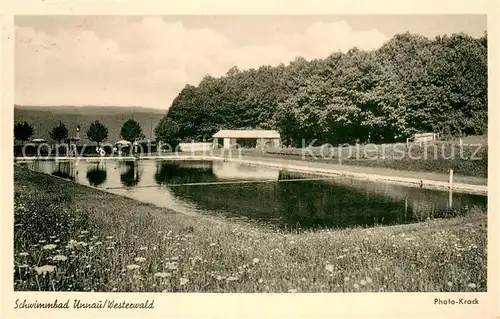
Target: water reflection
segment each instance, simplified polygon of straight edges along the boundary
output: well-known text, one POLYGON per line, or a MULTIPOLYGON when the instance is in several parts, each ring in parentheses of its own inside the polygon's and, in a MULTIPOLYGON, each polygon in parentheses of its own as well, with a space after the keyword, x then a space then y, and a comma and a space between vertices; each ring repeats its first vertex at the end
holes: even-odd
POLYGON ((95 187, 99 186, 105 183, 107 178, 107 173, 106 168, 103 164, 99 163, 97 163, 87 168, 87 172, 86 176, 89 183, 91 185, 95 187))
POLYGON ((167 184, 176 184, 217 182, 217 178, 213 173, 213 169, 210 162, 188 162, 182 163, 162 162, 158 162, 156 167, 155 180, 158 185, 167 184))
POLYGON ((218 180, 223 180, 227 181, 234 180, 278 180, 280 177, 280 171, 275 169, 265 168, 267 167, 249 166, 245 166, 238 163, 224 162, 214 162, 212 166, 213 170, 213 174, 217 177, 218 180))
POLYGON ((319 227, 340 228, 359 226, 371 226, 375 224, 390 225, 420 221, 430 217, 447 217, 461 207, 478 205, 483 207, 487 206, 487 196, 482 196, 453 193, 450 200, 448 192, 437 191, 335 177, 328 180, 306 180, 317 177, 253 166, 247 166, 236 163, 192 161, 175 162, 146 160, 136 161, 78 162, 76 167, 74 162, 34 162, 21 164, 32 169, 73 179, 77 182, 107 189, 115 193, 169 208, 184 213, 221 215, 232 220, 248 220, 282 228, 315 228, 319 227), (78 172, 88 178, 78 179, 78 172))
POLYGON ((55 165, 56 166, 56 170, 51 173, 52 175, 63 178, 73 180, 75 180, 75 174, 76 176, 75 170, 75 166, 70 162, 60 162, 55 165))
POLYGON ((124 164, 126 168, 125 172, 120 174, 120 180, 123 185, 127 187, 132 187, 138 185, 139 181, 139 170, 137 161, 128 161, 124 163, 124 164))

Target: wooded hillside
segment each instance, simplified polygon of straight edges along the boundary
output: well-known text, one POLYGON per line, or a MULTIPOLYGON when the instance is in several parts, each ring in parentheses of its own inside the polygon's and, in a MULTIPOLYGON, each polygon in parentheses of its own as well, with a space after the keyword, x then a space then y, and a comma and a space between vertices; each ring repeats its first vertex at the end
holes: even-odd
POLYGON ((487 34, 478 39, 462 34, 439 36, 432 40, 422 36, 406 33, 396 35, 377 50, 363 51, 354 48, 345 53, 335 52, 326 58, 309 61, 299 57, 287 65, 268 66, 242 71, 233 66, 224 77, 216 78, 206 75, 198 86, 187 85, 174 100, 167 116, 179 124, 181 138, 185 140, 207 140, 220 129, 262 128, 279 130, 286 144, 301 147, 303 138, 307 141, 317 139, 316 145, 326 143, 385 142, 402 141, 417 131, 431 131, 454 136, 487 133, 487 34))

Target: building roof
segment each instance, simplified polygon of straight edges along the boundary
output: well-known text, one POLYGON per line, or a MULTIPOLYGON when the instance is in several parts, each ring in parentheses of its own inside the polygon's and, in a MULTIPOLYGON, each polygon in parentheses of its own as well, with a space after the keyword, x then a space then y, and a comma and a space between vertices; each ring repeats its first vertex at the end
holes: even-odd
POLYGON ((42 138, 35 138, 31 140, 31 142, 36 143, 45 143, 48 141, 42 138))
POLYGON ((280 132, 273 130, 221 130, 212 136, 215 138, 259 138, 276 139, 280 139, 280 132))
POLYGON ((124 145, 128 145, 133 144, 129 141, 125 140, 119 140, 121 141, 117 141, 115 144, 115 145, 119 144, 124 145))

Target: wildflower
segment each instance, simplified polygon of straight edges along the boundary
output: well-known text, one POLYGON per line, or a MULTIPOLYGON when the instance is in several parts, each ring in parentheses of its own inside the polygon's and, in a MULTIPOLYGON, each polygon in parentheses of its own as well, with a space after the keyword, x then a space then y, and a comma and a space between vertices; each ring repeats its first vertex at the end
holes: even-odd
POLYGON ((66 261, 67 259, 67 257, 63 255, 57 255, 52 258, 55 261, 66 261))
POLYGON ((166 267, 170 270, 176 270, 178 267, 178 263, 176 262, 168 262, 167 264, 166 262, 166 267))
POLYGON ((258 281, 259 283, 263 283, 263 279, 261 277, 258 281))
POLYGON ((334 266, 330 264, 327 264, 325 267, 325 269, 329 272, 333 272, 334 270, 334 266))
POLYGON ((350 278, 349 277, 345 277, 344 280, 346 282, 350 280, 350 278))
POLYGON ((367 281, 363 280, 362 281, 361 279, 360 284, 363 286, 367 284, 367 281))
POLYGON ((382 250, 379 249, 378 252, 380 254, 382 254, 382 250))
POLYGON ((221 277, 223 276, 217 275, 216 279, 219 281, 225 278, 221 277))
POLYGON ((141 246, 139 249, 139 250, 144 251, 148 250, 147 246, 141 246))
POLYGON ((293 241, 290 241, 290 244, 295 244, 295 241, 291 240, 293 241))
POLYGON ((454 286, 453 285, 453 283, 449 281, 448 280, 447 285, 450 287, 454 286))
POLYGON ((367 283, 371 283, 370 284, 374 281, 369 277, 366 278, 367 283))
POLYGON ((46 273, 50 273, 54 271, 55 271, 56 267, 52 265, 45 265, 43 266, 34 268, 38 275, 42 274, 45 275, 46 273))
POLYGON ((342 259, 345 257, 342 255, 340 255, 336 258, 338 259, 342 259))
POLYGON ((228 281, 235 281, 239 279, 239 277, 235 276, 231 276, 226 279, 228 281))
POLYGON ((474 283, 469 283, 467 286, 470 288, 475 288, 478 286, 474 283))
POLYGON ((159 277, 163 278, 170 277, 171 275, 170 273, 162 272, 158 272, 154 274, 155 277, 159 277))
POLYGON ((113 289, 112 287, 112 292, 116 292, 117 290, 117 288, 115 286, 113 289))
POLYGON ((107 236, 106 238, 110 240, 113 239, 113 236, 107 236))
POLYGON ((132 270, 140 268, 140 266, 135 264, 131 264, 126 266, 128 268, 126 269, 132 270))
POLYGON ((381 270, 379 267, 375 267, 374 270, 377 271, 377 272, 381 270))
POLYGON ((20 255, 18 256, 28 256, 28 253, 24 252, 22 252, 18 254, 20 255))
POLYGON ((259 263, 260 260, 257 258, 253 258, 253 263, 255 264, 259 263))
POLYGON ((72 248, 72 245, 73 247, 76 243, 77 245, 77 241, 72 239, 70 241, 69 239, 68 246, 67 244, 66 248, 72 248))
POLYGON ((42 249, 47 250, 51 250, 56 248, 58 246, 54 244, 49 244, 42 247, 44 248, 42 249))
POLYGON ((356 289, 359 289, 360 288, 359 284, 355 283, 354 285, 353 283, 353 287, 356 289))
POLYGON ((471 245, 472 250, 473 249, 477 249, 477 247, 474 243, 473 245, 471 245))
POLYGON ((143 257, 137 257, 133 259, 135 260, 133 261, 139 262, 143 262, 147 259, 143 257))
POLYGON ((295 289, 289 289, 288 292, 291 293, 295 293, 298 291, 295 289))
POLYGON ((182 286, 188 283, 190 281, 186 278, 180 278, 180 285, 182 286))
POLYGON ((304 282, 308 280, 304 277, 302 277, 301 280, 303 282, 304 282))

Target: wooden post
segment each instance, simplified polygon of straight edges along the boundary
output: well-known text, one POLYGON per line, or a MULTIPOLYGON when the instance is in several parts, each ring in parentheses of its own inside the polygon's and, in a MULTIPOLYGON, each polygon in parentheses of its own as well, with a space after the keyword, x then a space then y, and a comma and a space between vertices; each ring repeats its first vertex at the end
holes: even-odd
POLYGON ((405 197, 405 221, 407 220, 408 206, 408 197, 405 197))
POLYGON ((452 190, 453 184, 453 169, 450 169, 449 176, 449 189, 452 190))
POLYGON ((449 208, 452 208, 452 203, 453 185, 453 169, 450 169, 449 184, 449 208))

